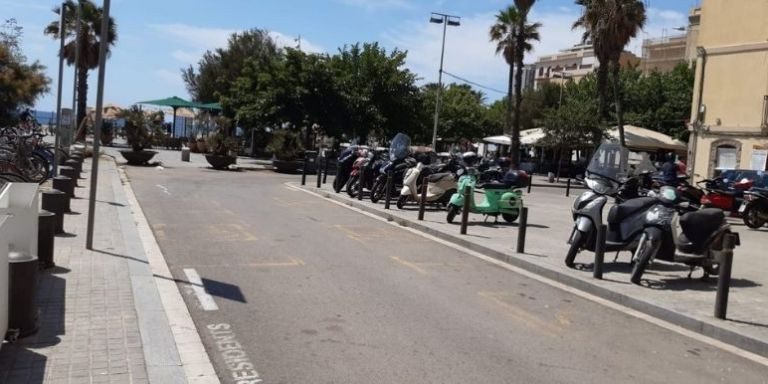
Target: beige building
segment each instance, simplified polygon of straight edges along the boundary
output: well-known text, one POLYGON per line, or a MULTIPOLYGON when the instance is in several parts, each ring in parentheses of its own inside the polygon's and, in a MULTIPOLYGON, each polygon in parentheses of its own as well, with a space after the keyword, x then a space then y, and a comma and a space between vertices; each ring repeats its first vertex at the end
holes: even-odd
MULTIPOLYGON (((579 44, 551 55, 540 56, 535 64, 534 88, 538 88, 541 84, 549 82, 558 83, 564 82, 564 79, 571 79, 578 81, 596 69, 600 65, 594 53, 592 44, 579 44)), ((623 52, 620 58, 620 63, 622 67, 632 65, 638 65, 640 61, 635 55, 629 52, 623 52)))
POLYGON ((703 0, 701 5, 700 24, 696 57, 696 73, 691 116, 688 166, 692 168, 698 179, 711 176, 722 170, 732 168, 766 170, 766 158, 768 154, 768 40, 768 0, 703 0))
POLYGON ((687 35, 679 35, 650 39, 644 39, 642 47, 642 59, 640 68, 645 76, 655 70, 661 72, 666 72, 670 71, 679 64, 686 61, 686 53, 687 35))

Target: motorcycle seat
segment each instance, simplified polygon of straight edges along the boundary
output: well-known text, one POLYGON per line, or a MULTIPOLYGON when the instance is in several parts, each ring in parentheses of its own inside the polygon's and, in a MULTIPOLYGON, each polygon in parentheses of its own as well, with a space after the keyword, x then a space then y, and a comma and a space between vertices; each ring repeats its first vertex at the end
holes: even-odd
POLYGON ((642 197, 629 200, 618 205, 613 206, 609 211, 608 220, 609 223, 617 223, 637 212, 644 210, 652 205, 656 203, 657 199, 649 197, 642 197))
POLYGON ((487 183, 477 186, 480 188, 490 190, 502 190, 509 189, 512 187, 508 184, 502 183, 487 183))
POLYGON ((426 180, 431 183, 434 183, 445 179, 451 177, 451 173, 449 172, 446 172, 442 173, 436 173, 426 176, 426 180))
POLYGON ((718 230, 725 221, 725 215, 721 209, 713 208, 707 208, 685 214, 680 217, 680 224, 683 233, 678 238, 678 247, 682 252, 698 254, 702 252, 712 234, 718 230))

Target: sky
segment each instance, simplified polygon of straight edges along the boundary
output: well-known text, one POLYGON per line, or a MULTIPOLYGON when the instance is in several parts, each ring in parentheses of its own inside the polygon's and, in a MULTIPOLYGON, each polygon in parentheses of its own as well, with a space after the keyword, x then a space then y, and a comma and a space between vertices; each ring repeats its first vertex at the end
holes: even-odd
MULTIPOLYGON (((488 30, 499 10, 511 4, 510 0, 187 0, 112 0, 110 12, 118 27, 118 40, 107 63, 104 102, 127 106, 139 101, 175 96, 189 98, 180 73, 181 69, 196 64, 206 50, 224 47, 230 33, 252 28, 267 29, 281 46, 296 46, 300 35, 302 51, 332 53, 345 44, 377 41, 389 50, 397 48, 408 52, 407 67, 418 75, 420 83, 437 81, 443 26, 428 22, 431 11, 461 16, 461 26, 447 28, 444 70, 496 90, 506 90, 508 68, 503 59, 495 54, 493 45, 488 38, 488 30)), ((44 0, 0 0, 0 20, 15 18, 24 29, 22 47, 29 60, 38 60, 47 67, 47 74, 52 79, 51 92, 40 98, 35 107, 41 111, 55 111, 58 69, 57 42, 42 33, 45 26, 57 17, 51 10, 60 2, 44 0)), ((537 0, 529 19, 542 23, 540 42, 534 44, 534 50, 525 60, 532 63, 537 56, 553 53, 579 42, 582 32, 570 30, 579 13, 579 7, 571 0, 537 0)), ((627 48, 640 55, 641 39, 679 33, 672 29, 687 25, 687 12, 700 0, 646 0, 648 20, 643 32, 627 48)), ((63 107, 72 106, 72 68, 65 65, 63 83, 63 107)), ((97 72, 92 70, 89 77, 89 106, 95 104, 97 72)), ((504 96, 499 92, 484 90, 488 101, 504 96)))

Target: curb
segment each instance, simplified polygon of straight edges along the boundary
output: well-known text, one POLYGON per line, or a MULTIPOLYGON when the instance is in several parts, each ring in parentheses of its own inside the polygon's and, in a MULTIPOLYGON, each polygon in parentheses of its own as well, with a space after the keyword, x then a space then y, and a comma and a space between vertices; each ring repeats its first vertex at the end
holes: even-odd
POLYGON ((297 183, 289 182, 292 186, 344 204, 396 223, 402 226, 414 229, 492 258, 544 277, 601 298, 668 322, 688 330, 737 347, 764 357, 768 357, 768 342, 736 332, 685 314, 679 313, 650 302, 612 291, 610 289, 592 284, 586 280, 582 279, 526 261, 513 255, 494 250, 466 240, 456 235, 447 234, 436 230, 414 220, 405 219, 341 196, 323 189, 308 188, 297 183))

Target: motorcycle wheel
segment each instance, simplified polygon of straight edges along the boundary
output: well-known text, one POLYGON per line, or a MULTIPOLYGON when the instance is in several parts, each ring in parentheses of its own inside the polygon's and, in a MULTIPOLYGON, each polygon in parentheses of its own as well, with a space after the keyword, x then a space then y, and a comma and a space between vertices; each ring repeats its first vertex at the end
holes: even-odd
POLYGON ((400 195, 396 203, 397 208, 399 209, 403 209, 405 203, 408 201, 409 197, 410 196, 404 195, 400 195))
POLYGON ((648 265, 654 252, 654 246, 652 242, 653 240, 646 236, 645 241, 644 241, 638 245, 639 250, 637 252, 639 255, 633 266, 630 279, 633 284, 640 285, 642 276, 648 265))
POLYGON ((708 266, 704 266, 702 267, 705 272, 706 273, 713 276, 719 276, 720 265, 719 263, 714 265, 708 266))
POLYGON ((350 197, 354 198, 357 196, 358 190, 357 184, 360 177, 356 176, 352 176, 347 182, 345 188, 347 193, 350 197))
POLYGON ((452 204, 448 204, 448 210, 447 214, 446 219, 447 222, 452 224, 456 216, 460 211, 460 207, 452 204))
POLYGON ((370 196, 373 203, 377 203, 380 199, 384 197, 384 191, 386 187, 386 178, 384 181, 377 179, 374 183, 371 192, 370 196))
POLYGON ((758 229, 762 227, 765 223, 765 221, 759 217, 759 211, 752 205, 748 205, 742 215, 743 221, 746 226, 752 229, 758 229))
POLYGON ((568 251, 566 255, 565 262, 566 266, 573 269, 575 265, 574 261, 576 256, 581 248, 585 242, 587 237, 585 233, 582 232, 577 229, 575 232, 568 251))
POLYGON ((340 178, 338 175, 334 178, 333 187, 335 193, 340 193, 341 190, 343 186, 343 185, 340 184, 342 183, 340 178))
POLYGON ((504 220, 508 223, 512 223, 518 218, 519 214, 519 213, 510 214, 508 213, 502 213, 502 216, 504 220))

